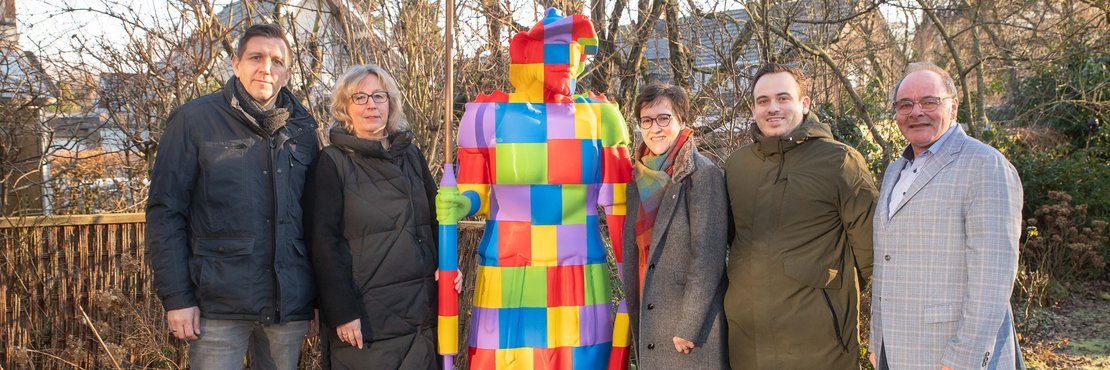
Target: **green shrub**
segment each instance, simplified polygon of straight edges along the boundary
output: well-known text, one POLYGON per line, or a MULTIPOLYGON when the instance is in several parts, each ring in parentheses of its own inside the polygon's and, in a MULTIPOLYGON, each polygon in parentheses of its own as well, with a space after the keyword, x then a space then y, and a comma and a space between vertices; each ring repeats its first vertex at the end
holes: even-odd
POLYGON ((1027 230, 1026 241, 1023 245, 1023 257, 1027 265, 1034 270, 1045 273, 1051 279, 1066 283, 1088 280, 1100 277, 1107 265, 1106 260, 1100 250, 1110 239, 1106 234, 1108 222, 1101 220, 1088 220, 1088 209, 1087 205, 1073 205, 1071 196, 1066 192, 1050 191, 1047 196, 1049 202, 1040 206, 1025 222, 1027 230))
POLYGON ((1071 196, 1065 192, 1050 191, 1047 195, 1048 203, 1042 205, 1033 212, 1033 216, 1024 221, 1025 233, 1021 247, 1021 261, 1016 283, 1015 301, 1024 309, 1019 321, 1023 323, 1028 319, 1032 307, 1041 307, 1054 305, 1068 298, 1072 290, 1079 288, 1083 282, 1098 279, 1106 273, 1107 262, 1106 247, 1110 238, 1106 233, 1109 223, 1102 220, 1088 220, 1087 205, 1073 205, 1071 196))
POLYGON ((1043 205, 1050 204, 1049 195, 1051 191, 1062 191, 1070 194, 1074 203, 1087 205, 1087 214, 1093 219, 1110 220, 1110 163, 1089 150, 1077 150, 1067 154, 1061 154, 1056 151, 1017 154, 1011 157, 1011 162, 1017 169, 1024 188, 1025 204, 1025 214, 1030 215, 1043 205))
MULTIPOLYGON (((1096 223, 1104 223, 1110 219, 1110 162, 1090 150, 1083 149, 1062 155, 1057 151, 1047 151, 1012 155, 1011 161, 1019 172, 1024 189, 1024 213, 1027 219, 1035 219, 1040 218, 1046 207, 1060 206, 1060 199, 1053 199, 1055 192, 1067 193, 1067 204, 1078 204, 1082 209, 1082 218, 1071 221, 1075 227, 1094 227, 1096 223)), ((1097 228, 1103 235, 1093 246, 1094 250, 1104 260, 1110 260, 1110 245, 1105 237, 1105 227, 1097 228)), ((1100 273, 1090 277, 1095 278, 1099 275, 1110 275, 1110 270, 1104 263, 1100 273)), ((1029 225, 1041 227, 1036 224, 1029 225)))
MULTIPOLYGON (((1090 148, 1096 136, 1107 134, 1102 128, 1110 115, 1110 53, 1091 54, 1086 49, 1071 53, 1071 57, 1042 66, 1037 74, 1021 80, 1019 89, 1010 100, 1008 105, 1018 124, 1025 125, 1045 125, 1053 128, 1071 138, 1071 146, 1075 148, 1090 148)), ((1102 151, 1105 155, 1105 146, 1102 151)))
MULTIPOLYGON (((1043 65, 1031 76, 1021 79, 1020 88, 1012 93, 998 118, 1010 121, 1011 128, 984 133, 983 138, 1007 155, 1019 173, 1024 187, 1024 214, 1027 219, 1042 221, 1046 208, 1061 207, 1062 198, 1052 192, 1066 192, 1068 206, 1078 211, 1082 207, 1083 218, 1068 221, 1074 227, 1100 231, 1101 235, 1092 235, 1091 252, 1105 260, 1110 260, 1110 246, 1105 237, 1105 227, 1096 227, 1101 222, 1110 221, 1110 125, 1106 122, 1110 115, 1110 54, 1083 49, 1067 50, 1066 57, 1043 65)), ((1104 263, 1097 270, 1078 273, 1083 277, 1096 278, 1110 274, 1104 263)), ((1051 280, 1060 281, 1069 275, 1057 273, 1051 280)), ((1057 235, 1067 240, 1066 229, 1057 235)), ((1030 271, 1039 273, 1033 264, 1030 271)))

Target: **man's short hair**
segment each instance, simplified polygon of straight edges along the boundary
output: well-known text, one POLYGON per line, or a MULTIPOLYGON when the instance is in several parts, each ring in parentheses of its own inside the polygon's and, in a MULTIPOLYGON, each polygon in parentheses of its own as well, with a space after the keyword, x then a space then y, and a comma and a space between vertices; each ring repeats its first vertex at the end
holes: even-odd
MULTIPOLYGON (((279 25, 270 23, 271 24, 258 24, 248 27, 240 36, 237 42, 235 53, 237 58, 242 58, 246 50, 246 44, 251 38, 258 37, 274 38, 282 40, 286 47, 287 51, 287 58, 291 58, 291 46, 283 31, 279 25)), ((284 61, 288 64, 289 60, 284 61)))
POLYGON ((954 81, 948 72, 933 63, 924 61, 911 63, 906 67, 905 71, 891 93, 891 101, 897 100, 897 93, 902 82, 909 74, 919 71, 925 70, 934 72, 940 76, 945 87, 946 93, 952 96, 956 96, 958 93, 954 81))
POLYGON ((791 66, 775 63, 769 63, 760 67, 755 74, 749 89, 749 96, 754 98, 754 88, 761 77, 767 74, 788 72, 795 80, 799 88, 799 98, 808 96, 808 79, 801 69, 791 66))
POLYGON ((639 123, 641 109, 658 103, 658 98, 663 97, 669 99, 671 103, 672 110, 675 115, 681 122, 688 123, 689 115, 689 108, 690 104, 688 95, 685 90, 677 86, 665 83, 655 82, 644 87, 636 99, 634 106, 635 121, 639 123))

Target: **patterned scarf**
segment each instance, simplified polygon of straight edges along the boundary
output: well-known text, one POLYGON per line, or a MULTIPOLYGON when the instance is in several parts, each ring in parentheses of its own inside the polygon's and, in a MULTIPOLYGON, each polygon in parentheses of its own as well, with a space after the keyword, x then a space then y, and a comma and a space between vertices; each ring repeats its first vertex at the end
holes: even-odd
POLYGON ((272 136, 282 127, 287 123, 290 113, 287 108, 288 104, 280 92, 280 91, 271 98, 269 102, 264 103, 260 103, 254 100, 249 94, 238 78, 232 78, 234 84, 236 96, 240 103, 241 108, 256 121, 256 124, 272 136))
POLYGON ((674 145, 666 152, 659 155, 653 155, 644 143, 641 143, 638 150, 639 160, 634 163, 634 177, 639 193, 640 202, 634 226, 635 238, 638 250, 638 264, 640 287, 642 293, 650 246, 657 214, 666 188, 672 181, 671 175, 675 158, 691 134, 691 129, 685 128, 679 134, 674 145))

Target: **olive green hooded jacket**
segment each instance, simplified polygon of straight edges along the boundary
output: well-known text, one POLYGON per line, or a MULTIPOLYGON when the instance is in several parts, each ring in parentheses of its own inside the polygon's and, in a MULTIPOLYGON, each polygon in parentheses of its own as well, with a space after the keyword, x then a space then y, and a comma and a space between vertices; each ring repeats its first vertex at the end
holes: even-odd
POLYGON ((810 113, 793 133, 775 138, 755 134, 755 142, 738 150, 727 160, 726 177, 733 227, 727 270, 729 285, 724 302, 728 328, 729 359, 733 369, 857 369, 859 356, 858 328, 859 292, 872 273, 872 219, 877 197, 876 186, 863 158, 856 150, 833 139, 829 126, 818 122, 810 113))

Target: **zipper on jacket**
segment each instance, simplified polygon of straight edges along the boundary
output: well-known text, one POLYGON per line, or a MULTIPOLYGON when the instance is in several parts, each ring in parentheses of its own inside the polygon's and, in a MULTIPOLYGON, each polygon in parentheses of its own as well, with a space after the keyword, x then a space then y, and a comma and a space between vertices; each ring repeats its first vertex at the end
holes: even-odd
POLYGON ((278 193, 277 188, 278 178, 277 174, 278 166, 275 159, 279 146, 277 142, 280 136, 280 130, 268 139, 270 148, 268 155, 271 179, 269 183, 271 192, 271 206, 269 226, 271 230, 270 235, 271 240, 270 245, 271 252, 269 268, 271 272, 271 277, 274 288, 274 299, 273 304, 274 309, 272 323, 277 323, 281 322, 281 287, 277 277, 276 258, 278 238, 278 193))
POLYGON ((839 323, 838 316, 825 289, 820 289, 831 315, 833 327, 837 337, 838 343, 841 346, 845 353, 850 353, 847 343, 844 339, 839 323))
MULTIPOLYGON (((401 171, 402 175, 401 177, 406 184, 405 191, 408 200, 409 210, 409 224, 417 243, 416 247, 421 253, 424 259, 422 262, 430 262, 434 265, 436 264, 437 252, 435 249, 430 251, 426 250, 424 241, 433 237, 432 235, 424 235, 419 225, 419 221, 416 216, 415 202, 413 193, 414 181, 422 181, 420 175, 420 169, 417 165, 418 161, 413 161, 411 157, 406 155, 404 151, 402 151, 390 161, 401 171), (409 168, 415 176, 411 179, 405 175, 405 168, 409 168), (397 165, 396 160, 401 159, 403 165, 397 165)), ((434 289, 429 292, 429 299, 434 300, 438 299, 434 289)), ((418 156, 422 154, 417 151, 418 156)), ((436 244, 432 243, 434 249, 436 244)), ((435 207, 430 204, 429 207, 435 207)))
MULTIPOLYGON (((409 223, 413 233, 417 238, 417 248, 422 251, 423 239, 425 236, 421 235, 420 230, 417 224, 416 214, 414 200, 412 191, 413 183, 404 172, 405 171, 404 167, 406 166, 412 169, 416 164, 410 164, 403 152, 396 156, 392 156, 391 163, 399 169, 402 175, 401 178, 406 183, 405 192, 407 197, 410 210, 409 215, 409 223), (400 166, 396 163, 399 157, 404 162, 400 166)), ((418 171, 415 175, 419 175, 418 171)))
POLYGON ((778 154, 780 157, 779 165, 775 179, 773 183, 777 185, 780 181, 786 181, 786 178, 781 178, 782 173, 785 165, 785 158, 783 148, 782 139, 777 140, 778 148, 779 149, 778 154))

